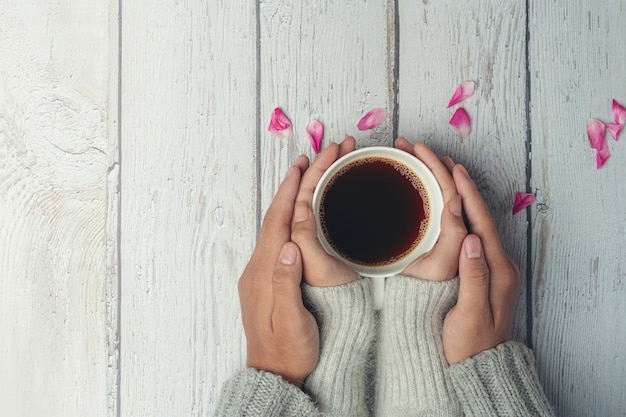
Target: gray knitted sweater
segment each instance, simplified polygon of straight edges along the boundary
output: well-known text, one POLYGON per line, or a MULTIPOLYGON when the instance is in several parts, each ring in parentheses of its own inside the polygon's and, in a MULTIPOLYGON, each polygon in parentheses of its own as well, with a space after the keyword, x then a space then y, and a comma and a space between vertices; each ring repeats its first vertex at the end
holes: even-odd
POLYGON ((372 305, 370 280, 362 280, 337 287, 323 288, 304 286, 304 294, 316 317, 320 328, 320 363, 305 382, 302 391, 276 375, 248 368, 241 371, 225 383, 217 408, 217 416, 464 416, 553 416, 552 411, 538 382, 532 352, 523 345, 516 342, 507 342, 452 366, 448 365, 443 354, 441 331, 445 315, 454 304, 458 293, 458 278, 447 282, 432 282, 400 276, 387 279, 383 309, 376 314, 372 305))

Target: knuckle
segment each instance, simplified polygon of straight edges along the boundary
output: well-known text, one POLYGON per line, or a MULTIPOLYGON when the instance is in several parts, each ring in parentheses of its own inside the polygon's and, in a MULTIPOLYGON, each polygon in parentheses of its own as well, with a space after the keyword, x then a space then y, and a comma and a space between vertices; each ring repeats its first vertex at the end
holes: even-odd
POLYGON ((518 267, 511 261, 509 261, 509 267, 507 273, 507 274, 509 278, 509 282, 512 290, 517 290, 519 287, 521 279, 521 275, 518 267))
POLYGON ((294 279, 292 275, 287 271, 283 269, 277 269, 272 277, 272 281, 273 285, 282 288, 288 288, 294 285, 294 279))
POLYGON ((474 264, 470 270, 468 274, 472 277, 477 278, 484 279, 489 277, 490 273, 489 269, 487 265, 484 261, 479 259, 474 264))
POLYGON ((291 240, 295 242, 301 242, 305 241, 309 234, 309 231, 305 229, 302 225, 296 225, 298 226, 294 227, 291 233, 291 240))

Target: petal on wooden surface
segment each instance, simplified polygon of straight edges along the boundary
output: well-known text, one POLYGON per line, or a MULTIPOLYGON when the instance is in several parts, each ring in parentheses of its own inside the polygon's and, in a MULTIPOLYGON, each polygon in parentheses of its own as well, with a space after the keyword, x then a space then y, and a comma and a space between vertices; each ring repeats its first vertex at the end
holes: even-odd
POLYGON ((455 90, 447 106, 449 108, 463 101, 468 98, 473 94, 475 87, 475 83, 472 81, 466 81, 459 84, 455 90))
POLYGON ((306 131, 311 145, 313 149, 316 154, 320 152, 324 129, 324 127, 322 123, 316 120, 311 120, 306 127, 306 131))
POLYGON ((612 138, 616 141, 617 141, 623 125, 619 124, 606 124, 605 126, 607 131, 609 132, 612 138))
POLYGON ((292 127, 291 123, 289 119, 280 108, 276 107, 273 111, 268 129, 269 132, 276 137, 282 140, 286 140, 291 136, 292 132, 292 127))
POLYGON ((604 145, 604 139, 606 128, 604 123, 596 119, 590 119, 587 124, 586 129, 590 145, 594 149, 601 149, 604 145))
POLYGON ((516 192, 515 199, 512 210, 512 214, 516 214, 524 209, 537 200, 534 194, 525 193, 521 192, 516 192))
POLYGON ((386 119, 387 113, 385 109, 381 108, 376 108, 369 111, 361 118, 357 124, 357 127, 359 131, 368 130, 378 127, 386 119))
POLYGON ((469 116, 464 108, 458 108, 450 120, 449 124, 457 134, 459 136, 463 139, 467 138, 471 131, 471 122, 469 116))
POLYGON ((613 100, 612 103, 612 107, 613 119, 615 123, 623 126, 626 122, 626 109, 622 106, 615 100, 613 100))
POLYGON ((598 149, 596 149, 596 157, 597 169, 600 169, 606 162, 609 159, 610 155, 608 145, 605 141, 604 144, 602 148, 598 149))

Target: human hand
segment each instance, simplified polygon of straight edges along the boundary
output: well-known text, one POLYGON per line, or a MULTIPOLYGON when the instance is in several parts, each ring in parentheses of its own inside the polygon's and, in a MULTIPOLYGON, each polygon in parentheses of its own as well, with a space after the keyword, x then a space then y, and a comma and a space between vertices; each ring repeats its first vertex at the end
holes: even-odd
POLYGON ((467 172, 461 165, 453 166, 452 160, 448 159, 444 163, 452 170, 455 183, 463 202, 471 233, 464 239, 459 261, 460 286, 457 304, 450 311, 444 320, 442 337, 444 353, 449 364, 454 364, 511 339, 513 314, 520 277, 519 270, 502 248, 495 225, 487 206, 467 172))
POLYGON ((462 207, 461 198, 458 194, 455 182, 449 170, 435 154, 422 143, 411 144, 403 137, 396 139, 395 147, 414 155, 426 165, 433 173, 442 191, 444 202, 441 223, 441 232, 437 242, 431 251, 421 256, 406 267, 402 274, 409 276, 434 281, 442 281, 454 278, 458 270, 459 254, 463 240, 467 234, 462 215, 462 207))
POLYGON ((299 387, 304 379, 313 371, 319 360, 319 334, 316 321, 303 304, 300 286, 302 275, 302 257, 298 246, 290 241, 292 215, 301 177, 308 167, 308 159, 302 155, 289 170, 267 212, 252 256, 238 283, 244 330, 246 334, 248 355, 247 366, 280 375, 286 380, 299 387))
POLYGON ((312 209, 312 201, 315 188, 325 171, 339 158, 355 149, 355 138, 348 137, 338 145, 333 142, 317 156, 315 160, 303 175, 299 190, 296 199, 293 218, 291 239, 298 245, 302 253, 303 260, 304 278, 306 283, 312 286, 327 287, 345 284, 359 279, 359 275, 340 261, 328 254, 318 241, 316 223, 312 209))

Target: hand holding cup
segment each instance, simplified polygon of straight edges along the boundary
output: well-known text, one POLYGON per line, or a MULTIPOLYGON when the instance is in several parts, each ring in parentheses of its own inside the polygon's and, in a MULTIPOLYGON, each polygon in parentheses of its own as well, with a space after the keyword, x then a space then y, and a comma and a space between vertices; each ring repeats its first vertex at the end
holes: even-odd
POLYGON ((406 139, 401 137, 396 140, 395 144, 397 148, 415 156, 427 166, 433 173, 441 189, 443 196, 444 205, 441 217, 441 230, 438 241, 431 250, 412 262, 404 269, 403 274, 409 276, 434 281, 442 281, 454 278, 457 274, 459 263, 459 255, 463 241, 467 233, 462 214, 462 202, 457 190, 455 182, 450 172, 444 163, 423 143, 410 144, 406 139))
POLYGON ((338 145, 333 142, 317 156, 315 160, 304 174, 296 197, 293 217, 291 239, 301 248, 303 261, 303 273, 305 282, 311 286, 324 287, 335 286, 348 283, 359 279, 359 275, 340 261, 328 254, 322 247, 318 239, 316 222, 312 207, 313 194, 320 179, 329 167, 339 158, 355 150, 356 143, 354 137, 348 137, 338 145))

